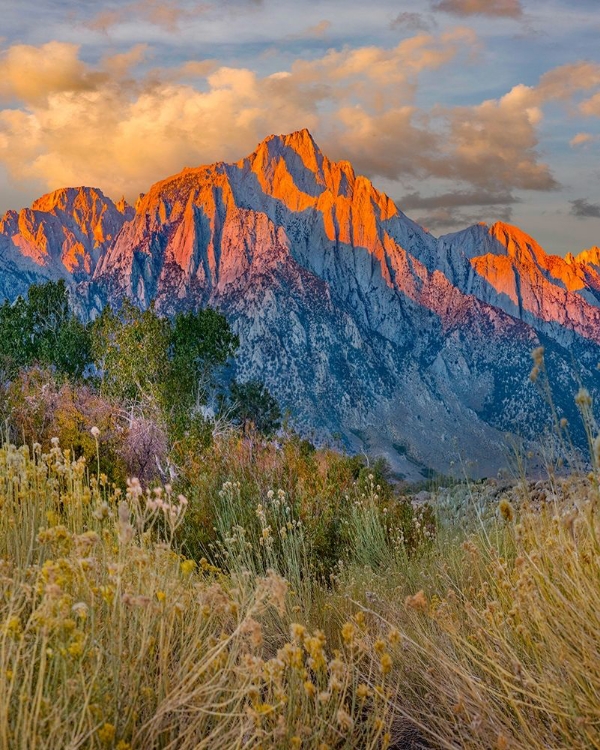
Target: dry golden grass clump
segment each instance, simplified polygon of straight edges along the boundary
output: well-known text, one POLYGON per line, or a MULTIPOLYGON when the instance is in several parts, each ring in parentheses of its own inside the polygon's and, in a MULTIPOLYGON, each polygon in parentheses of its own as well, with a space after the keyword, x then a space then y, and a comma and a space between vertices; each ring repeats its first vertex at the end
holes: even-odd
MULTIPOLYGON (((347 645, 332 649, 323 631, 293 621, 302 617, 302 602, 283 577, 269 567, 263 575, 237 565, 228 575, 206 560, 185 559, 173 545, 188 502, 165 487, 146 492, 132 479, 124 493, 103 478, 88 480, 84 461, 76 461, 56 443, 49 454, 6 446, 0 452, 0 746, 4 748, 149 748, 388 747, 390 655, 372 652, 363 625, 347 645)), ((292 536, 296 526, 292 520, 286 534, 292 536)))
MULTIPOLYGON (((252 508, 245 507, 245 488, 234 480, 221 486, 214 532, 203 556, 183 554, 194 504, 168 486, 146 489, 135 479, 118 488, 55 441, 49 453, 6 445, 0 449, 0 748, 112 748, 117 750, 163 748, 462 748, 600 748, 600 554, 597 485, 587 480, 585 492, 579 490, 534 510, 524 500, 515 506, 506 496, 465 529, 446 524, 440 508, 436 534, 429 527, 410 548, 390 526, 372 481, 367 493, 348 498, 347 549, 334 574, 323 578, 314 559, 315 539, 289 499, 291 477, 286 491, 274 487, 252 508)), ((415 515, 413 525, 420 534, 424 516, 415 515)))

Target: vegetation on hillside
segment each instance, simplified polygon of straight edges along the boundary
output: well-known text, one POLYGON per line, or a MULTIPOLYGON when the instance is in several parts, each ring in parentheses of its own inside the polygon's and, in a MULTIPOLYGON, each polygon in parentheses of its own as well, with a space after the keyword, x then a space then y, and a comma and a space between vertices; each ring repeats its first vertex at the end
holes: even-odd
MULTIPOLYGON (((446 525, 441 507, 435 527, 428 511, 405 510, 411 516, 392 524, 371 476, 353 486, 348 497, 338 564, 326 578, 318 566, 321 527, 301 517, 302 508, 291 498, 302 490, 317 504, 300 471, 279 458, 264 479, 285 479, 256 495, 247 464, 213 495, 216 540, 190 553, 189 540, 206 532, 200 504, 164 485, 145 489, 136 479, 118 487, 55 440, 49 452, 5 445, 0 454, 0 748, 347 748, 418 747, 451 748, 598 748, 600 667, 597 650, 600 561, 597 484, 564 480, 554 487, 556 500, 532 510, 524 489, 519 504, 503 499, 464 529, 446 525)), ((220 469, 207 464, 203 481, 220 476, 220 469)), ((236 468, 239 456, 232 452, 229 465, 236 468)))
POLYGON ((125 299, 117 310, 108 305, 95 320, 84 325, 72 310, 66 285, 63 281, 30 286, 27 298, 0 305, 0 416, 12 437, 32 445, 35 440, 48 449, 51 437, 57 436, 90 461, 94 456, 94 445, 88 430, 95 425, 101 430, 101 469, 119 481, 133 475, 144 480, 180 476, 189 456, 206 448, 222 420, 247 428, 254 427, 262 434, 274 434, 282 424, 279 406, 262 383, 254 381, 240 383, 223 375, 223 366, 231 362, 240 342, 221 313, 210 308, 177 314, 171 318, 159 316, 152 307, 143 311, 125 299))
POLYGON ((212 749, 470 748, 491 750, 600 747, 600 680, 598 592, 600 588, 599 458, 589 394, 577 394, 592 447, 592 473, 559 478, 553 472, 543 488, 523 481, 512 486, 455 486, 423 505, 389 482, 385 464, 316 447, 282 425, 279 407, 261 383, 218 385, 218 371, 234 354, 238 342, 222 317, 212 309, 165 319, 126 303, 83 326, 71 311, 63 284, 33 287, 27 300, 0 307, 2 439, 0 443, 0 750, 17 748, 212 749))

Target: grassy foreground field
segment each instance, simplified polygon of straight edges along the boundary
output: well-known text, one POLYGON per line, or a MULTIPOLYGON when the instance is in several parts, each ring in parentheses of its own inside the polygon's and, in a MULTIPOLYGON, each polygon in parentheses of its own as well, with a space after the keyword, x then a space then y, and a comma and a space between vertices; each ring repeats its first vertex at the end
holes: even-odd
POLYGON ((448 501, 438 507, 434 524, 430 511, 411 514, 409 527, 389 523, 390 509, 381 503, 374 479, 346 499, 344 555, 332 571, 323 571, 315 551, 320 545, 287 490, 276 486, 254 498, 233 478, 213 493, 212 537, 205 535, 196 499, 176 496, 169 486, 146 491, 135 479, 119 489, 56 442, 49 452, 6 445, 0 449, 0 749, 43 748, 211 748, 496 748, 600 748, 600 553, 597 485, 587 479, 556 480, 542 502, 525 486, 480 507, 476 493, 466 498, 467 516, 457 520, 448 501))

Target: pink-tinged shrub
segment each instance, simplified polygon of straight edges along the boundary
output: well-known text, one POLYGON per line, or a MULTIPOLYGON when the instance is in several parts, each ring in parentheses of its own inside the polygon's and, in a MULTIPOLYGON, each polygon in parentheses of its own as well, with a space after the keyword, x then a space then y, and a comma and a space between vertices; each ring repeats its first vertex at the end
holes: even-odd
POLYGON ((164 475, 167 470, 168 458, 168 440, 166 432, 157 420, 141 416, 131 418, 120 448, 120 454, 124 461, 130 476, 135 476, 143 483, 147 483, 160 475, 164 475))
POLYGON ((20 372, 17 378, 5 388, 3 409, 10 437, 17 442, 40 443, 44 450, 48 449, 53 437, 59 437, 61 447, 71 449, 76 456, 85 456, 89 466, 96 466, 97 446, 93 428, 100 446, 100 469, 114 480, 123 480, 128 472, 122 449, 127 433, 118 408, 87 385, 75 385, 67 381, 61 382, 48 370, 36 367, 20 372))

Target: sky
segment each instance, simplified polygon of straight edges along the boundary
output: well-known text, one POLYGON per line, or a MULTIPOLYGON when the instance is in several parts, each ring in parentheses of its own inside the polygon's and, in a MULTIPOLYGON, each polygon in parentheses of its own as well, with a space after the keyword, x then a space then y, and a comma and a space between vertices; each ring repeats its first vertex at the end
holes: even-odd
POLYGON ((507 221, 530 233, 548 252, 562 255, 600 244, 600 1, 594 0, 195 0, 0 0, 0 212, 29 205, 37 196, 60 187, 86 185, 98 187, 115 200, 123 195, 132 202, 153 183, 189 166, 237 160, 251 153, 265 136, 307 128, 330 159, 348 159, 407 214, 438 236, 478 222, 507 221))

